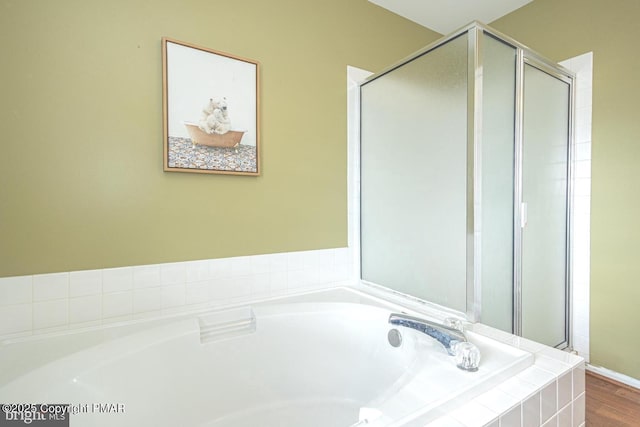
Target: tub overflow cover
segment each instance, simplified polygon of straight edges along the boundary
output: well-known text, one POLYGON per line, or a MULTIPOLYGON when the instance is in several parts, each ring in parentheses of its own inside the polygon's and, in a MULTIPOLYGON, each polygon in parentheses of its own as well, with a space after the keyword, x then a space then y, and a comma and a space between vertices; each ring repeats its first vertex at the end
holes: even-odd
POLYGON ((395 329, 391 329, 388 333, 388 340, 391 346, 395 347, 399 347, 402 343, 402 336, 399 330, 394 328, 395 329))

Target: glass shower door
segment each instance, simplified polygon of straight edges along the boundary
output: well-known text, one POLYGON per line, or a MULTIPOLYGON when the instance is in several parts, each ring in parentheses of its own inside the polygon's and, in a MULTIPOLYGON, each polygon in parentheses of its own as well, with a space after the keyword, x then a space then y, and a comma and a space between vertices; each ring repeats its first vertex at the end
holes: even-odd
POLYGON ((522 336, 550 346, 563 346, 568 342, 568 229, 570 112, 571 88, 568 81, 541 66, 525 62, 524 69, 522 171, 522 241, 521 328, 522 336))

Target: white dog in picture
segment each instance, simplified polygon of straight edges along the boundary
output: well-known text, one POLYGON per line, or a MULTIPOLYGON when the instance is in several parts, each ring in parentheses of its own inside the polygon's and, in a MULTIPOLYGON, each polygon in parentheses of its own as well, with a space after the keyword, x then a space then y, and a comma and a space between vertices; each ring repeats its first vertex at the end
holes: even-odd
POLYGON ((229 118, 227 101, 225 97, 220 98, 210 98, 208 103, 204 106, 199 124, 200 129, 209 134, 215 133, 218 134, 224 134, 229 131, 231 127, 231 123, 229 118))

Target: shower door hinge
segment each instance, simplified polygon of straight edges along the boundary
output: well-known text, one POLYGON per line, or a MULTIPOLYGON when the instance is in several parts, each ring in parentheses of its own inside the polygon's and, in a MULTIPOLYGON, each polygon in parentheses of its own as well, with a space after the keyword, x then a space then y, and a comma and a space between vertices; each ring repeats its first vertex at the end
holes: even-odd
POLYGON ((526 227, 528 218, 527 217, 527 204, 526 202, 522 202, 521 205, 520 214, 521 224, 521 228, 525 228, 526 227))

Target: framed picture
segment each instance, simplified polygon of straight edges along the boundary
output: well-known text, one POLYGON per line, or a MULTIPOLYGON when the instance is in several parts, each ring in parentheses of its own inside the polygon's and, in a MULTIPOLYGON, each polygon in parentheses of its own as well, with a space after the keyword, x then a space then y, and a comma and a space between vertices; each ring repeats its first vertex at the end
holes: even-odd
POLYGON ((249 175, 260 175, 260 148, 258 102, 259 86, 259 66, 257 62, 225 53, 168 38, 162 38, 163 80, 163 123, 164 171, 249 175))

